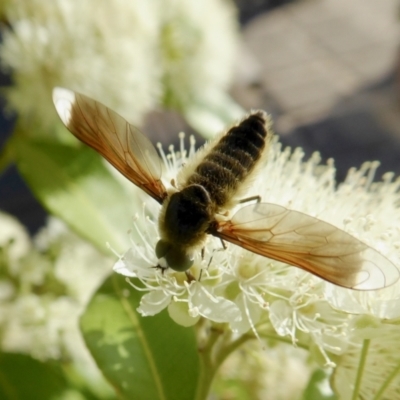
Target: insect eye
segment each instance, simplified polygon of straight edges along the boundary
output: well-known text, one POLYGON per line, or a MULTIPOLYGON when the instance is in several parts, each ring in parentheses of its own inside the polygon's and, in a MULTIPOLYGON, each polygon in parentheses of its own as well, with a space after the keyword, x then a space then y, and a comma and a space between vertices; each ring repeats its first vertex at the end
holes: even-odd
POLYGON ((167 252, 170 250, 171 246, 171 244, 163 240, 159 240, 156 245, 155 249, 155 253, 158 259, 166 256, 167 252))
POLYGON ((192 266, 194 261, 192 257, 178 247, 176 247, 169 243, 163 240, 159 240, 156 246, 155 251, 157 257, 160 258, 164 257, 167 263, 168 267, 176 271, 182 272, 188 270, 192 266))
POLYGON ((183 272, 187 270, 193 265, 194 261, 192 257, 191 257, 187 254, 179 249, 175 247, 172 247, 168 252, 165 257, 168 266, 172 269, 176 271, 183 272))

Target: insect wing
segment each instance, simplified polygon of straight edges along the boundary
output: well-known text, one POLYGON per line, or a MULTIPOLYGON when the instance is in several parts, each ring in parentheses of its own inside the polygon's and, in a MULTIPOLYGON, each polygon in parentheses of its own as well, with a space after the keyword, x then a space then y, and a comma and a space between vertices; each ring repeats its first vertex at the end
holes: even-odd
POLYGON ((53 93, 53 102, 62 121, 74 136, 98 152, 127 178, 161 203, 166 195, 166 190, 161 181, 161 161, 153 145, 140 131, 115 112, 102 104, 84 95, 62 88, 54 88, 53 93))
POLYGON ((383 288, 396 282, 399 278, 399 271, 396 266, 380 253, 344 231, 328 223, 303 213, 287 209, 279 205, 266 203, 259 203, 241 208, 230 221, 220 223, 215 235, 260 255, 299 267, 337 285, 358 290, 371 290, 383 288))

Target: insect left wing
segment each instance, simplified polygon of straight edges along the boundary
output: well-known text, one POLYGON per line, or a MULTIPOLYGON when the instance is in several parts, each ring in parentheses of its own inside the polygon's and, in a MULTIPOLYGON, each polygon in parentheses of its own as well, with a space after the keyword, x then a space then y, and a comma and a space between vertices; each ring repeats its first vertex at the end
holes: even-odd
POLYGON ((328 223, 303 213, 287 209, 279 205, 266 203, 259 203, 244 207, 237 212, 230 221, 220 223, 213 234, 218 237, 231 242, 260 255, 299 267, 330 282, 343 287, 361 290, 371 290, 378 289, 391 285, 399 279, 399 271, 396 266, 380 253, 344 231, 328 223))
POLYGON ((166 196, 166 190, 161 181, 161 161, 154 147, 148 139, 136 128, 119 115, 104 105, 84 95, 62 88, 56 87, 53 91, 53 102, 62 121, 74 136, 98 152, 127 178, 161 203, 166 196))

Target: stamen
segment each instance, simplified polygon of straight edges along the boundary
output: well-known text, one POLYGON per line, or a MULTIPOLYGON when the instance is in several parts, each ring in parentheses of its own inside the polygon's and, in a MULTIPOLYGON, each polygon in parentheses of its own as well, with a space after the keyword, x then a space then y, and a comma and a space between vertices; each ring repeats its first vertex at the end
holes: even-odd
POLYGON ((243 298, 244 302, 244 308, 247 319, 249 323, 250 327, 258 341, 262 344, 264 344, 263 343, 256 329, 252 319, 250 315, 249 309, 247 304, 247 300, 246 297, 243 298))
POLYGON ((116 256, 120 259, 124 258, 122 257, 124 256, 120 254, 115 250, 113 248, 108 241, 107 243, 106 241, 106 247, 116 256))
POLYGON ((168 165, 168 163, 165 152, 164 152, 162 144, 159 142, 158 141, 157 146, 158 150, 161 157, 163 161, 166 166, 168 165))
POLYGON ((179 134, 180 144, 180 151, 181 161, 183 164, 186 159, 186 157, 187 151, 186 151, 184 142, 185 134, 184 132, 180 132, 179 134))
POLYGON ((170 154, 169 155, 172 162, 171 168, 174 168, 175 172, 178 168, 177 167, 177 162, 176 155, 174 150, 174 146, 172 145, 170 145, 168 149, 169 149, 170 154))
POLYGON ((189 154, 189 158, 193 157, 196 152, 196 146, 195 148, 196 142, 195 138, 192 134, 190 137, 190 145, 189 154))

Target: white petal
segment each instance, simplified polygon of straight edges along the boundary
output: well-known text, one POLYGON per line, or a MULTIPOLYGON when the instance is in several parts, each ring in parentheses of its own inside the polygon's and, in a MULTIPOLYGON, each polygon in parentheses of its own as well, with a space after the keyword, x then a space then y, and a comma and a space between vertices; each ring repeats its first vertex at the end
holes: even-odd
POLYGON ((232 323, 232 322, 241 320, 241 313, 237 305, 231 301, 227 300, 222 297, 212 295, 206 288, 199 283, 195 282, 192 286, 193 291, 190 297, 190 305, 196 309, 200 315, 215 322, 221 323, 226 322, 232 323))
POLYGON ((141 278, 150 277, 154 276, 155 270, 153 266, 158 264, 154 254, 147 254, 144 247, 139 245, 131 248, 127 251, 124 255, 114 266, 114 271, 126 276, 131 277, 137 277, 141 278), (147 257, 143 257, 144 254, 147 257))
POLYGON ((281 300, 277 300, 271 304, 270 309, 270 320, 273 326, 277 333, 281 336, 291 335, 293 331, 293 326, 292 309, 285 301, 281 300))
POLYGON ((327 300, 331 305, 335 309, 346 312, 355 314, 359 313, 363 313, 367 310, 362 305, 359 300, 360 299, 356 299, 358 292, 349 289, 341 288, 335 286, 327 283, 324 287, 325 296, 327 300))
POLYGON ((240 310, 242 315, 242 319, 238 321, 234 321, 230 323, 231 329, 236 333, 241 335, 247 332, 251 327, 256 325, 260 318, 263 311, 258 304, 253 303, 249 301, 245 301, 244 293, 241 293, 237 298, 235 302, 237 306, 238 306, 240 310))
POLYGON ((159 290, 155 290, 144 295, 141 299, 140 306, 136 309, 141 315, 146 316, 152 316, 160 312, 167 307, 171 300, 171 295, 166 295, 163 291, 159 290))
POLYGON ((400 301, 398 284, 377 291, 369 292, 364 292, 354 291, 327 284, 325 286, 325 297, 332 307, 338 310, 354 314, 368 314, 383 319, 395 319, 400 317, 400 301))
POLYGON ((179 301, 172 301, 168 307, 168 312, 170 316, 176 323, 185 327, 193 326, 197 323, 200 318, 200 314, 195 317, 189 315, 188 303, 179 301))
POLYGON ((124 260, 121 259, 117 261, 113 267, 113 270, 118 273, 125 276, 130 277, 137 277, 137 274, 134 272, 129 268, 127 266, 124 260))

